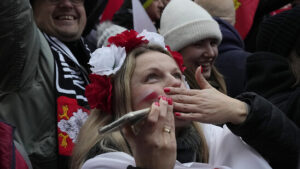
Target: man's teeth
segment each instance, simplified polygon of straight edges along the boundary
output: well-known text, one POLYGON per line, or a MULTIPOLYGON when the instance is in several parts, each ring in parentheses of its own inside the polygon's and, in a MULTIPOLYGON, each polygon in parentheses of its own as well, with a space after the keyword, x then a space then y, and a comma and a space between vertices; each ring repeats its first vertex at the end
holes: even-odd
POLYGON ((74 17, 72 16, 61 16, 57 19, 62 20, 74 20, 74 17))

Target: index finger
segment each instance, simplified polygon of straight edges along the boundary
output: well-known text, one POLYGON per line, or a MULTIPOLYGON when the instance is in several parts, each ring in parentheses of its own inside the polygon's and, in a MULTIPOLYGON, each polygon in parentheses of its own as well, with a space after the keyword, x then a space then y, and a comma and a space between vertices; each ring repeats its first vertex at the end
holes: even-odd
POLYGON ((178 88, 172 87, 165 87, 164 90, 167 95, 175 95, 177 94, 182 95, 186 95, 191 96, 195 95, 194 90, 192 89, 179 88, 177 87, 178 88))

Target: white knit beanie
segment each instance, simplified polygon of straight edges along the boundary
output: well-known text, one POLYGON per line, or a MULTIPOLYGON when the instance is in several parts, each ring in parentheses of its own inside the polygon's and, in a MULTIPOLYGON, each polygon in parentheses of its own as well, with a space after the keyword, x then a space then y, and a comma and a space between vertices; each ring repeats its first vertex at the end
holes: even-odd
POLYGON ((164 36, 166 45, 169 45, 172 50, 178 51, 186 46, 207 38, 213 38, 217 39, 219 45, 222 39, 222 35, 218 24, 210 15, 207 11, 197 4, 189 0, 171 0, 164 10, 161 17, 160 28, 160 33, 164 36))

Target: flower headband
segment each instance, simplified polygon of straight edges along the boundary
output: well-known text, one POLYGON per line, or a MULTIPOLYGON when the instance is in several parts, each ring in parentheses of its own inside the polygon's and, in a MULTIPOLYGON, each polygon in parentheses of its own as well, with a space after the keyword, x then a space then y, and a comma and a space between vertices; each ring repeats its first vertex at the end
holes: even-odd
POLYGON ((182 72, 185 70, 182 57, 178 52, 171 51, 169 47, 165 46, 164 39, 161 35, 153 32, 149 32, 145 30, 140 34, 133 30, 126 30, 126 31, 111 37, 108 39, 109 45, 98 49, 92 53, 89 63, 91 67, 92 74, 88 75, 91 82, 90 84, 86 86, 85 94, 88 100, 89 105, 92 109, 97 108, 102 110, 108 113, 111 113, 111 98, 112 88, 111 79, 111 75, 116 74, 123 64, 126 58, 126 54, 130 52, 134 49, 144 44, 161 46, 170 52, 182 72))

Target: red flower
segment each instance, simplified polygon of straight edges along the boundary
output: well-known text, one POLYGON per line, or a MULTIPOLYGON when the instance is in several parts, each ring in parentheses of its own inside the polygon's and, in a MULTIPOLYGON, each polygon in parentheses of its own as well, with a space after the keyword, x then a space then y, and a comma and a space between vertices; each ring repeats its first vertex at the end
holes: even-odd
POLYGON ((187 68, 183 65, 183 59, 182 55, 178 52, 174 51, 171 50, 169 46, 166 46, 166 47, 173 57, 179 67, 181 71, 181 72, 185 72, 183 71, 187 68))
POLYGON ((111 101, 112 85, 109 77, 105 76, 100 76, 95 74, 91 74, 90 73, 89 78, 91 82, 90 84, 86 86, 85 94, 88 100, 88 102, 91 108, 97 108, 104 111, 108 113, 111 113, 111 101))
POLYGON ((118 34, 115 36, 111 37, 108 39, 109 45, 114 44, 119 47, 125 47, 125 49, 127 53, 131 51, 133 49, 142 44, 147 44, 148 42, 148 40, 141 40, 145 37, 141 36, 142 37, 137 37, 139 33, 133 30, 127 30, 123 32, 119 34, 118 34))

